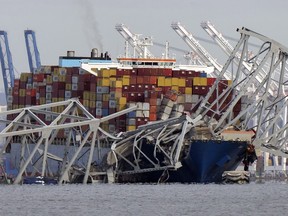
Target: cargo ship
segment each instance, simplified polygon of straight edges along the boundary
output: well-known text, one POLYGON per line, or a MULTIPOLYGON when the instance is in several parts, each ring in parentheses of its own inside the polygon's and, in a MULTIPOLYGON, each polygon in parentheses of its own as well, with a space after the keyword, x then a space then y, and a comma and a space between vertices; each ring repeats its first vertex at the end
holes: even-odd
MULTIPOLYGON (((97 49, 93 49, 90 57, 77 57, 73 51, 68 51, 66 56, 59 57, 59 66, 43 66, 33 73, 21 73, 20 78, 14 81, 14 87, 9 90, 8 103, 8 110, 62 101, 76 97, 94 117, 99 118, 115 113, 136 104, 137 110, 128 114, 100 124, 101 128, 110 133, 117 134, 124 132, 124 136, 134 134, 143 128, 150 127, 152 122, 163 124, 172 119, 180 120, 188 115, 193 114, 193 110, 206 94, 217 78, 207 77, 207 73, 211 72, 211 68, 200 66, 176 66, 176 59, 158 58, 118 58, 115 64, 107 53, 102 53, 98 56, 97 49)), ((177 161, 167 163, 167 151, 159 152, 152 141, 147 142, 147 137, 141 141, 140 151, 146 152, 138 160, 152 162, 157 165, 153 167, 142 165, 133 166, 135 156, 133 151, 125 151, 124 159, 118 161, 114 158, 111 163, 111 155, 116 152, 111 150, 109 160, 106 165, 115 169, 116 182, 196 182, 205 183, 221 181, 223 171, 235 169, 245 156, 246 149, 249 142, 247 139, 240 141, 235 139, 227 140, 213 140, 213 138, 205 138, 197 136, 191 137, 191 129, 182 134, 184 138, 178 148, 178 156, 177 161), (130 167, 124 164, 130 162, 130 167)), ((38 117, 44 122, 48 123, 53 121, 53 115, 39 114, 38 117)), ((51 112, 61 113, 66 107, 51 107, 51 112)), ((180 128, 178 122, 171 133, 175 135, 184 130, 180 128)), ((63 131, 57 134, 57 140, 65 140, 67 134, 63 131)), ((165 147, 170 154, 175 154, 169 145, 165 147)), ((223 80, 223 88, 229 85, 231 81, 223 80)), ((7 120, 13 120, 16 116, 8 115, 7 120)), ((135 148, 127 141, 128 149, 135 148)), ((214 93, 209 100, 216 100, 214 93)), ((241 106, 233 112, 240 112, 241 106)), ((158 131, 153 136, 157 136, 158 131)))

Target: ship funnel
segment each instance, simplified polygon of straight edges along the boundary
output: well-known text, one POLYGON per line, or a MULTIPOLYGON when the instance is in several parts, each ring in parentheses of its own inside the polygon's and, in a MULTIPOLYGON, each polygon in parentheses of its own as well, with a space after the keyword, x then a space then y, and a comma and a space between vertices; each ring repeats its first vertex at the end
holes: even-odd
POLYGON ((93 48, 91 52, 91 58, 95 58, 98 57, 98 49, 97 48, 93 48))
POLYGON ((75 51, 67 51, 67 57, 74 57, 75 55, 75 51))

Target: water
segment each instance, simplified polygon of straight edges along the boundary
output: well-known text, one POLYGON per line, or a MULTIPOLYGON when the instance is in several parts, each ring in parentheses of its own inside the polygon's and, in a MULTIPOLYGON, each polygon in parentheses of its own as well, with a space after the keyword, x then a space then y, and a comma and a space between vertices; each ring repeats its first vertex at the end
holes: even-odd
POLYGON ((174 215, 194 215, 198 216, 211 215, 251 215, 255 216, 260 215, 286 215, 288 210, 287 199, 287 182, 266 182, 261 184, 253 183, 245 185, 224 185, 210 184, 206 185, 196 184, 143 185, 111 185, 107 184, 93 185, 71 185, 51 186, 29 185, 0 185, 1 196, 0 201, 0 215, 7 216, 13 215, 18 216, 26 215, 33 216, 51 216, 56 215, 79 216, 110 215, 108 216, 149 215, 174 215))

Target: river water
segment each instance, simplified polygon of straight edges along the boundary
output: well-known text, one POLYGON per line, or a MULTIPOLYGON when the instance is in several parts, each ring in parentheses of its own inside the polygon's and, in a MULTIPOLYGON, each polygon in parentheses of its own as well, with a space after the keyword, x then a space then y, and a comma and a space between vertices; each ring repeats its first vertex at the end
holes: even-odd
POLYGON ((208 216, 215 215, 251 215, 255 216, 260 215, 287 215, 288 209, 288 182, 280 181, 282 182, 270 182, 258 183, 254 182, 245 185, 199 184, 165 184, 161 185, 135 184, 130 184, 120 185, 116 184, 78 185, 45 186, 37 185, 0 185, 1 196, 0 197, 0 215, 7 216, 13 215, 18 216, 51 216, 55 215, 76 216, 90 216, 99 215, 104 216, 153 215, 182 215, 208 216))

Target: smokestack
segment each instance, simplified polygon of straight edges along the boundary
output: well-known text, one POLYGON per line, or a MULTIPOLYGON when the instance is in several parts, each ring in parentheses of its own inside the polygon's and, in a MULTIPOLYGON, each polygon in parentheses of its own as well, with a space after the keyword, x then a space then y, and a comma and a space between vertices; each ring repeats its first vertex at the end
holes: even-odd
POLYGON ((97 48, 93 48, 91 52, 91 58, 97 58, 98 56, 98 49, 97 48))
POLYGON ((74 57, 75 55, 75 51, 67 51, 67 57, 74 57))

